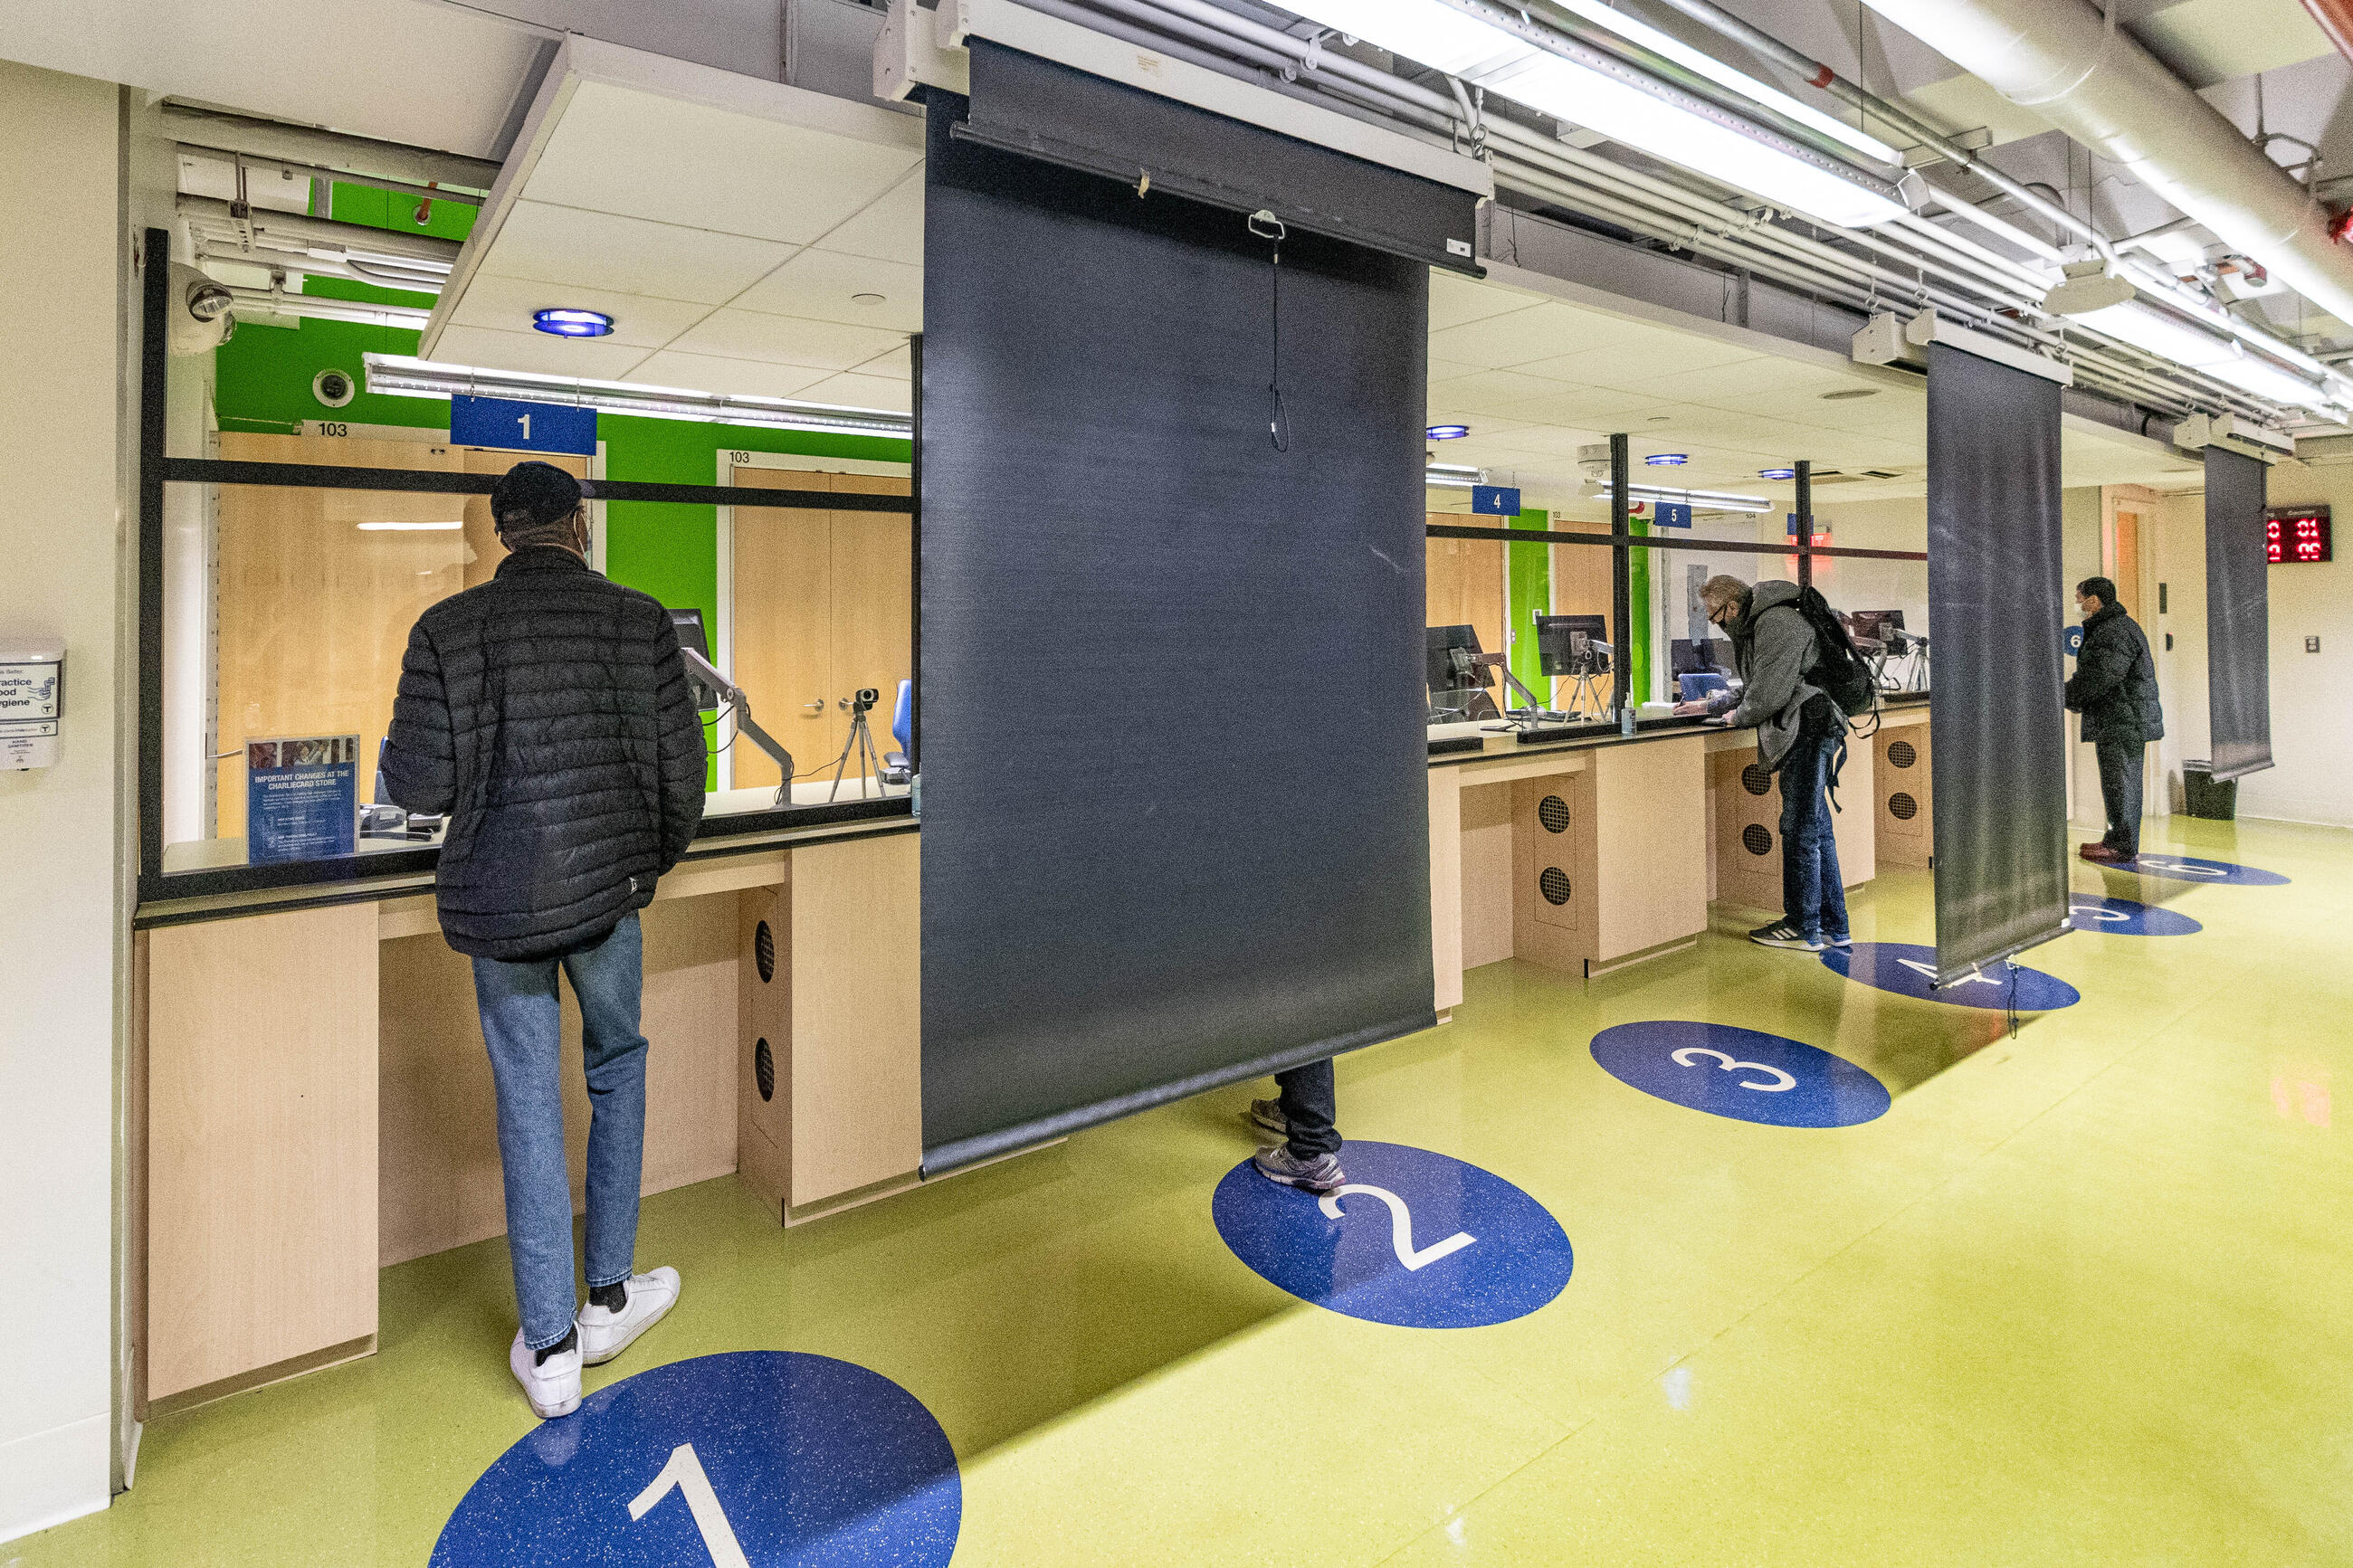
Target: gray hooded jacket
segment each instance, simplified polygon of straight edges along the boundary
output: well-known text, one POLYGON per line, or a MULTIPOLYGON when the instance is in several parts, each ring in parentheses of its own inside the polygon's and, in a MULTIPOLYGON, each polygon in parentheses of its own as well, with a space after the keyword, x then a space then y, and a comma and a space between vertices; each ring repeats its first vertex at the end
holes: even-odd
POLYGON ((1729 626, 1736 668, 1745 684, 1740 694, 1722 693, 1710 703, 1710 713, 1730 712, 1733 727, 1757 726, 1760 762, 1769 772, 1779 766, 1796 741, 1806 702, 1817 696, 1825 696, 1823 706, 1834 722, 1834 733, 1845 734, 1849 727, 1844 716, 1807 677, 1820 663, 1815 633, 1798 605, 1800 591, 1795 584, 1772 579, 1755 585, 1744 595, 1740 613, 1729 626), (1786 613, 1767 613, 1786 606, 1786 613))

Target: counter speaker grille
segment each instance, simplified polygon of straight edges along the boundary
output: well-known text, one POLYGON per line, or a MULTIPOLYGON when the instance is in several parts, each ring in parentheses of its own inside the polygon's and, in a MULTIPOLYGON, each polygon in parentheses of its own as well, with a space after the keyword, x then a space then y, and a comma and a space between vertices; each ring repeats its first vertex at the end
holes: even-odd
POLYGON ((1893 766, 1899 769, 1906 769, 1914 766, 1917 760, 1917 752, 1910 742, 1899 740, 1891 742, 1887 749, 1888 760, 1893 766))
POLYGON ((1888 808, 1891 815, 1900 821, 1909 821, 1916 816, 1919 808, 1916 800, 1907 793, 1898 792, 1889 796, 1888 808))
POLYGON ((1556 867, 1546 867, 1540 875, 1539 887, 1543 897, 1550 903, 1556 906, 1567 904, 1572 894, 1571 881, 1565 871, 1556 867))
POLYGON ((1769 853, 1773 847, 1773 838, 1769 830, 1758 824, 1750 824, 1744 828, 1741 837, 1744 847, 1754 856, 1762 857, 1769 853))
POLYGON ((764 1037, 755 1041, 754 1067, 757 1089, 763 1101, 773 1100, 776 1085, 776 1074, 773 1055, 769 1043, 764 1037))
POLYGON ((768 923, 764 919, 756 924, 754 942, 755 962, 758 974, 764 984, 773 982, 776 964, 776 946, 774 935, 768 923))
POLYGON ((1743 785, 1749 795, 1761 796, 1768 793, 1772 785, 1771 774, 1759 764, 1751 763, 1744 768, 1741 776, 1743 785))
POLYGON ((1558 834, 1565 832, 1570 825, 1570 810, 1566 801, 1556 795, 1546 795, 1538 804, 1536 812, 1539 823, 1548 833, 1558 834))

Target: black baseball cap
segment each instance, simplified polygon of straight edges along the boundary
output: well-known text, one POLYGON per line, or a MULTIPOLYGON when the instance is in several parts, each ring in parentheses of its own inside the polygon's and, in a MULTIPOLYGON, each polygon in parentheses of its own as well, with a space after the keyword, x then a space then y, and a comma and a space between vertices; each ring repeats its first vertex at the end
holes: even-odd
POLYGON ((501 478, 491 495, 494 524, 501 532, 512 527, 537 527, 561 521, 594 491, 585 483, 559 467, 537 460, 527 460, 514 465, 501 478))

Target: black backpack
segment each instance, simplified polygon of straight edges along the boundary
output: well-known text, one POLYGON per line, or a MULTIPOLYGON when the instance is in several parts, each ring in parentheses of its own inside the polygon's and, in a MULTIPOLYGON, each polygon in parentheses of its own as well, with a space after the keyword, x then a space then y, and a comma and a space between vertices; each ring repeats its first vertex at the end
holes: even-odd
POLYGON ((1873 712, 1878 706, 1879 688, 1870 666, 1856 648, 1845 626, 1816 587, 1803 586, 1796 602, 1778 606, 1793 608, 1804 616, 1814 632, 1819 661, 1808 677, 1810 682, 1827 695, 1850 720, 1873 712))

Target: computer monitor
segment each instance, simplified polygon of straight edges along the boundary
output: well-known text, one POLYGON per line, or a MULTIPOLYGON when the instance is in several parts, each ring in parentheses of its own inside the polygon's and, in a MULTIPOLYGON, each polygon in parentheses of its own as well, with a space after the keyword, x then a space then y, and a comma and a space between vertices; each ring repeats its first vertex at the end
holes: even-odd
MULTIPOLYGON (((700 608, 671 609, 669 613, 679 642, 682 647, 691 649, 707 661, 711 657, 700 608)), ((718 694, 690 673, 690 685, 693 691, 698 710, 706 712, 715 711, 720 705, 718 694)))
POLYGON ((1483 652, 1475 626, 1468 625, 1426 626, 1426 680, 1431 691, 1460 690, 1474 685, 1483 688, 1492 686, 1495 680, 1491 667, 1474 665, 1471 676, 1457 675, 1451 654, 1459 647, 1475 658, 1483 652))
POLYGON ((1535 617, 1542 674, 1549 678, 1609 673, 1612 666, 1607 648, 1607 618, 1599 615, 1538 616, 1535 617))
POLYGON ((1722 639, 1711 638, 1701 641, 1679 638, 1671 641, 1672 674, 1678 676, 1728 670, 1730 667, 1730 645, 1722 639))

